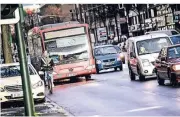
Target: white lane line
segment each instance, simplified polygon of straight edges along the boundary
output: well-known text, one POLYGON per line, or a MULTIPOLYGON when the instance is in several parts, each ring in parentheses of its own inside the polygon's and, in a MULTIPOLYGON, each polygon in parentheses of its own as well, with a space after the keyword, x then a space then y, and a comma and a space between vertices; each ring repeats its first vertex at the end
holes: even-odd
POLYGON ((163 106, 154 106, 152 107, 148 107, 136 109, 130 110, 125 112, 134 112, 143 111, 155 109, 161 108, 163 106))

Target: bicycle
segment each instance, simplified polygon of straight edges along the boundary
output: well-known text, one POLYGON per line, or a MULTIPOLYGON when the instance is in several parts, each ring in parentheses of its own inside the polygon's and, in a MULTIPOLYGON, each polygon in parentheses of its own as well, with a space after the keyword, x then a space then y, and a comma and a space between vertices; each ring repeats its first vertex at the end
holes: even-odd
POLYGON ((49 93, 52 94, 53 94, 53 90, 51 77, 50 77, 48 72, 50 71, 46 71, 45 80, 45 85, 47 86, 48 86, 49 93), (47 84, 48 85, 46 85, 46 84, 47 84))

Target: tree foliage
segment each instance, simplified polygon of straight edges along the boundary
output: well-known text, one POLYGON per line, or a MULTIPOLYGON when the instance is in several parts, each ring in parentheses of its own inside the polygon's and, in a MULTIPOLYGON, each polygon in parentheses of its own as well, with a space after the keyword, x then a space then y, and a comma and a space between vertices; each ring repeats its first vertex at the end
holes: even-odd
POLYGON ((54 15, 61 16, 62 14, 61 6, 59 5, 48 5, 46 6, 48 7, 44 8, 43 13, 43 15, 54 15))

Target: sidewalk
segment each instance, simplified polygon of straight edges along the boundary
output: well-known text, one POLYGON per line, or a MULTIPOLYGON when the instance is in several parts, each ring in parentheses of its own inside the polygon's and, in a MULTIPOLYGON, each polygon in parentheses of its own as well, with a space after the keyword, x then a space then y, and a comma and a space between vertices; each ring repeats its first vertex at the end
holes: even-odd
MULTIPOLYGON (((36 116, 55 116, 66 117, 73 116, 71 115, 64 110, 63 108, 52 102, 47 98, 46 100, 48 101, 44 102, 46 103, 40 104, 35 105, 36 116)), ((24 107, 16 107, 12 108, 7 108, 1 109, 1 113, 0 115, 3 116, 24 116, 24 107)))

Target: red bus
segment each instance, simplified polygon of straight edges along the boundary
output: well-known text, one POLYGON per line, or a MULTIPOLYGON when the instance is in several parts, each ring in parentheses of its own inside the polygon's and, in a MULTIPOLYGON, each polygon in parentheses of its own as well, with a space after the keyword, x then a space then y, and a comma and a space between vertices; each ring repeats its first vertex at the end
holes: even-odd
POLYGON ((67 78, 71 78, 72 79, 78 77, 84 77, 87 79, 86 80, 91 78, 91 74, 92 74, 96 73, 95 64, 95 60, 93 56, 93 51, 91 41, 91 37, 89 31, 88 24, 81 24, 77 22, 64 22, 66 23, 51 24, 45 25, 38 28, 38 32, 40 39, 41 37, 42 53, 46 50, 49 52, 50 56, 54 61, 55 65, 53 73, 53 77, 55 81, 58 80, 67 78))

